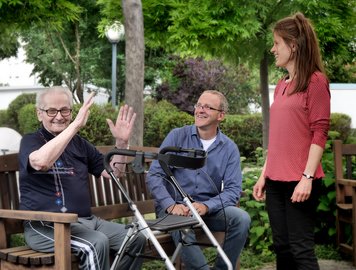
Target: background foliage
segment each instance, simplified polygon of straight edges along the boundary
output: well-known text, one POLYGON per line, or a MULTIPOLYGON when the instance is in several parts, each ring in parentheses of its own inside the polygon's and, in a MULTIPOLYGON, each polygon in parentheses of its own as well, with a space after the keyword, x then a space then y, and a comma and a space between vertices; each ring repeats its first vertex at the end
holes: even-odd
POLYGON ((190 58, 186 59, 175 57, 172 61, 171 72, 167 72, 165 77, 161 76, 162 83, 153 88, 153 94, 156 100, 166 100, 178 107, 182 111, 192 113, 194 109, 194 103, 199 97, 202 91, 209 89, 217 89, 224 94, 229 101, 229 113, 236 114, 249 113, 249 104, 254 104, 258 107, 260 103, 260 98, 257 87, 253 87, 257 83, 254 79, 253 72, 244 65, 228 65, 216 60, 205 60, 201 58, 190 58))
MULTIPOLYGON (((256 202, 252 196, 252 188, 260 175, 264 160, 264 151, 262 147, 261 114, 254 114, 250 115, 228 115, 221 125, 222 131, 237 143, 240 149, 244 179, 243 189, 244 193, 239 205, 250 214, 252 221, 247 247, 249 251, 270 258, 273 254, 271 250, 272 241, 269 221, 264 202, 256 202)), ((335 225, 335 193, 334 170, 332 147, 332 140, 343 138, 344 142, 356 142, 355 132, 350 127, 350 116, 334 112, 331 117, 331 128, 322 161, 325 174, 316 220, 316 240, 318 244, 329 245, 334 244, 336 230, 335 225)), ((169 102, 165 101, 155 102, 152 98, 145 101, 145 124, 144 145, 151 146, 159 146, 162 141, 170 130, 194 122, 193 116, 180 110, 169 102)), ((91 114, 85 127, 81 129, 80 134, 96 145, 113 145, 113 140, 105 119, 109 118, 115 120, 118 111, 113 109, 110 105, 98 105, 94 104, 91 109, 91 114)), ((33 96, 27 94, 23 94, 13 101, 9 109, 19 111, 16 115, 12 113, 11 121, 15 120, 22 134, 32 132, 38 128, 39 124, 35 112, 33 96)), ((0 125, 5 127, 9 118, 2 117, 0 113, 0 125)), ((74 105, 74 118, 81 105, 74 105)))
MULTIPOLYGON (((171 129, 194 123, 194 118, 191 114, 181 111, 175 106, 169 102, 164 100, 157 102, 153 99, 146 99, 145 103, 144 122, 144 145, 159 147, 161 143, 171 129)), ((224 121, 220 125, 222 131, 232 139, 238 145, 242 156, 246 157, 250 161, 256 161, 262 145, 262 116, 259 112, 254 114, 227 114, 224 121)), ((35 94, 22 94, 15 99, 9 106, 8 110, 0 112, 0 126, 5 126, 14 128, 21 134, 35 131, 39 126, 35 110, 35 94)), ((113 144, 113 140, 105 119, 109 118, 115 121, 118 111, 112 108, 110 104, 104 105, 92 104, 91 113, 86 126, 78 133, 96 145, 109 145, 113 144)), ((351 125, 351 118, 347 115, 340 113, 332 113, 331 118, 331 126, 330 130, 338 132, 332 138, 339 138, 345 141, 353 139, 351 125)), ((75 117, 81 105, 75 104, 73 110, 73 117, 75 117)))

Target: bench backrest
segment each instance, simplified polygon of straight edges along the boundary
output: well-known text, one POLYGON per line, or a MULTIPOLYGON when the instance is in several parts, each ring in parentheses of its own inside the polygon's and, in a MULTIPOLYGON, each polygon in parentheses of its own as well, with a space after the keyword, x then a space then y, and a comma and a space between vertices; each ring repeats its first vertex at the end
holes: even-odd
MULTIPOLYGON (((19 168, 18 157, 18 153, 3 155, 0 156, 0 209, 19 209, 19 191, 18 172, 19 168)), ((7 236, 11 234, 18 233, 23 231, 22 222, 18 220, 5 220, 4 225, 4 231, 0 229, 0 235, 6 232, 7 236)), ((10 239, 3 235, 0 239, 10 239)))
POLYGON ((336 203, 349 203, 351 199, 352 193, 352 187, 347 185, 339 185, 338 181, 342 179, 355 180, 356 182, 356 144, 343 144, 341 140, 336 140, 333 142, 334 152, 334 157, 336 190, 336 203))
MULTIPOLYGON (((133 216, 133 212, 131 210, 123 193, 118 188, 112 179, 105 179, 102 177, 96 178, 91 175, 90 184, 92 203, 92 213, 104 219, 110 219, 133 216)), ((145 179, 147 173, 138 174, 134 173, 130 162, 134 159, 129 157, 128 158, 128 164, 126 167, 126 172, 124 176, 119 178, 120 182, 129 196, 135 203, 141 213, 141 214, 154 213, 154 202, 146 186, 145 179)), ((159 149, 154 147, 146 147, 130 146, 130 150, 134 150, 144 152, 150 152, 157 153, 159 149)), ((104 154, 113 149, 111 146, 98 146, 98 150, 104 154)), ((147 159, 145 162, 145 168, 147 170, 152 160, 147 159)))
MULTIPOLYGON (((91 175, 88 178, 91 197, 92 211, 95 215, 108 220, 124 217, 134 216, 123 194, 118 188, 112 179, 105 179, 102 177, 95 177, 91 175)), ((0 209, 19 209, 19 199, 20 195, 19 188, 19 168, 18 153, 6 155, 0 155, 0 209)), ((132 171, 132 167, 128 164, 125 175, 119 178, 119 180, 132 200, 133 200, 142 214, 154 213, 154 201, 149 193, 145 183, 145 173, 137 174, 132 171)), ((23 233, 22 221, 9 219, 4 222, 4 230, 0 230, 0 239, 9 239, 10 234, 23 233), (6 236, 1 237, 1 234, 6 234, 6 236)), ((130 149, 146 152, 158 152, 158 148, 150 147, 130 147, 130 149)), ((97 149, 104 154, 114 148, 111 146, 101 146, 97 149)), ((151 160, 145 160, 145 166, 149 167, 151 160)), ((128 162, 132 161, 128 158, 128 162)))

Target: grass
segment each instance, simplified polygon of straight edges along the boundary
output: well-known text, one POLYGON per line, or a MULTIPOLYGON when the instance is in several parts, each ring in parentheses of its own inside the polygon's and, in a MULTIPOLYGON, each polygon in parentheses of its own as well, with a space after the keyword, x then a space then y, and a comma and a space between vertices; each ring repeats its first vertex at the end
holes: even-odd
MULTIPOLYGON (((262 268, 265 264, 269 264, 275 261, 275 257, 270 255, 268 256, 260 254, 256 254, 252 249, 245 248, 240 256, 240 260, 241 270, 257 270, 262 268)), ((317 257, 320 259, 341 261, 342 260, 351 260, 347 257, 341 256, 337 249, 332 245, 317 245, 315 249, 317 257)), ((142 270, 162 270, 166 269, 165 265, 162 261, 156 260, 151 260, 144 263, 142 270)), ((18 234, 16 235, 12 235, 11 240, 11 246, 19 246, 26 245, 22 234, 18 234)), ((210 264, 212 265, 216 256, 216 252, 214 248, 207 248, 203 250, 205 255, 211 263, 210 264)))
MULTIPOLYGON (((245 248, 242 253, 240 257, 240 270, 256 270, 261 269, 264 265, 273 263, 275 260, 275 255, 266 256, 261 254, 257 254, 251 249, 245 248)), ((343 258, 339 253, 335 247, 331 245, 317 245, 315 249, 316 254, 318 259, 331 260, 341 261, 343 258)), ((162 270, 166 269, 164 263, 159 261, 148 261, 144 263, 142 270, 162 270)), ((213 262, 216 255, 215 248, 207 248, 203 251, 209 261, 213 262)))

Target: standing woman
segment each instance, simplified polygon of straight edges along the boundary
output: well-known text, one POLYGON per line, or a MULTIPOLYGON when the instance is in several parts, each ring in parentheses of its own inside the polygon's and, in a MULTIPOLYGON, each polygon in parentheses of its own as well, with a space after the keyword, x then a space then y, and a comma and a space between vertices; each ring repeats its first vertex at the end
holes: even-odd
POLYGON ((274 101, 270 109, 269 147, 267 157, 261 175, 253 189, 253 196, 258 201, 266 199, 266 205, 272 230, 274 248, 277 260, 277 270, 293 270, 319 269, 314 250, 314 234, 315 218, 321 184, 321 180, 324 175, 320 162, 324 149, 328 134, 330 114, 330 98, 329 83, 324 71, 316 35, 310 22, 304 15, 298 12, 293 16, 285 18, 277 22, 273 30, 274 44, 271 50, 275 57, 276 66, 287 69, 288 74, 278 82, 274 94, 274 101))

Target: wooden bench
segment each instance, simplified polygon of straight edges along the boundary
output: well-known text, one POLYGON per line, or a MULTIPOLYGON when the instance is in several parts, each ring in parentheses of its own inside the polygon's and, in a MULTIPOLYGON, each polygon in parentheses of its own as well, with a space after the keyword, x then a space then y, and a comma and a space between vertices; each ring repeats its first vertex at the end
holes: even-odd
MULTIPOLYGON (((78 218, 76 214, 44 212, 40 211, 24 211, 18 210, 19 206, 19 191, 18 172, 19 168, 18 159, 18 154, 0 155, 0 270, 39 268, 44 269, 77 269, 77 261, 75 257, 70 251, 70 223, 76 222, 78 218), (16 247, 10 247, 10 237, 14 234, 23 233, 23 228, 22 224, 24 220, 39 220, 53 222, 55 230, 55 253, 41 253, 33 250, 26 246, 16 247)), ((121 193, 111 179, 96 178, 91 176, 89 180, 92 203, 92 213, 97 216, 107 220, 123 218, 131 218, 133 214, 127 203, 121 193)), ((136 174, 132 172, 132 168, 127 165, 127 170, 126 177, 121 177, 120 181, 126 189, 129 195, 135 202, 142 215, 154 213, 154 202, 149 193, 145 183, 145 174, 136 174)), ((157 238, 163 248, 168 255, 172 255, 175 248, 172 240, 169 234, 157 235, 157 238)), ((157 152, 159 148, 147 147, 131 147, 131 149, 148 152, 157 152)), ((149 255, 158 256, 153 245, 148 244, 145 252, 149 255)), ((214 232, 214 235, 221 244, 225 236, 223 232, 214 232)), ((106 153, 113 148, 109 146, 97 147, 102 153, 106 153)), ((203 233, 199 236, 199 241, 208 242, 204 234, 203 233)), ((146 160, 146 167, 150 164, 151 160, 146 160)))
POLYGON ((336 196, 336 229, 337 235, 336 239, 339 250, 344 253, 352 256, 353 265, 356 265, 356 187, 356 144, 343 144, 341 140, 336 140, 333 142, 334 158, 335 174, 336 196), (348 233, 346 233, 347 227, 351 228, 351 240, 348 233))

